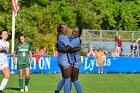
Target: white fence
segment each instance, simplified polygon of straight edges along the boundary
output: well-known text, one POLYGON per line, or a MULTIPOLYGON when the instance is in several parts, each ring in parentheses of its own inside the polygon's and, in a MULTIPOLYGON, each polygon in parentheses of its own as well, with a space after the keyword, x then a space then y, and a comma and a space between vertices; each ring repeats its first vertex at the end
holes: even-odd
MULTIPOLYGON (((83 33, 81 37, 83 50, 86 51, 87 51, 90 45, 94 46, 93 47, 93 49, 104 48, 108 51, 110 52, 111 51, 114 49, 115 49, 115 43, 114 38, 116 35, 120 35, 122 40, 122 46, 123 50, 122 55, 126 55, 126 56, 130 55, 131 51, 130 46, 133 40, 138 40, 136 39, 140 38, 140 31, 126 31, 110 30, 97 30, 83 29, 83 33)), ((138 57, 140 55, 139 52, 140 51, 137 47, 137 53, 138 57)))

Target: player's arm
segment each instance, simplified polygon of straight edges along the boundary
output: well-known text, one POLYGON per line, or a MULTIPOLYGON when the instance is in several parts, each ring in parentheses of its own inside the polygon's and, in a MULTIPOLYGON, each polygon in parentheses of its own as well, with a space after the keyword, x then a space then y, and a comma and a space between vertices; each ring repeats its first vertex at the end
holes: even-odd
POLYGON ((60 52, 68 52, 73 49, 72 48, 70 45, 68 45, 63 48, 57 48, 57 51, 60 52))
POLYGON ((2 48, 1 46, 0 51, 7 50, 7 48, 5 47, 2 48))
POLYGON ((12 56, 13 60, 13 64, 16 65, 15 57, 16 55, 16 51, 14 51, 12 56))
POLYGON ((30 64, 32 64, 32 51, 29 51, 30 60, 30 64))
POLYGON ((18 44, 16 44, 14 48, 14 51, 12 56, 13 60, 13 64, 16 65, 16 62, 15 57, 17 53, 18 48, 18 44))
POLYGON ((78 48, 73 48, 69 51, 72 52, 80 51, 81 50, 81 46, 80 48, 76 47, 78 48))
POLYGON ((60 52, 69 52, 72 48, 72 47, 67 37, 63 37, 62 39, 61 37, 61 43, 62 41, 65 46, 64 48, 59 48, 57 45, 57 51, 60 52))
POLYGON ((70 48, 66 47, 68 48, 64 47, 66 48, 57 48, 57 51, 60 52, 73 52, 80 51, 82 49, 80 48, 70 48))

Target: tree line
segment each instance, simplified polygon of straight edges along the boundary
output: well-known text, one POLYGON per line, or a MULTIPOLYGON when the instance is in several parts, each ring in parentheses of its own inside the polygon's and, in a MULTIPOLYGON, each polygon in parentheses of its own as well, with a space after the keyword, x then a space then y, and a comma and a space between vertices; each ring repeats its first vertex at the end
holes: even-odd
MULTIPOLYGON (((69 28, 70 32, 74 26, 79 25, 83 27, 81 28, 87 29, 108 30, 136 30, 140 31, 140 0, 19 0, 19 7, 20 5, 19 11, 16 17, 16 41, 19 34, 19 33, 23 33, 26 37, 29 42, 32 42, 34 48, 46 47, 48 52, 48 53, 52 54, 52 50, 54 46, 55 48, 56 36, 57 32, 56 31, 56 26, 59 24, 67 24, 69 28)), ((9 39, 11 42, 11 36, 12 16, 12 9, 10 0, 1 0, 0 3, 0 30, 6 29, 9 33, 9 39)))

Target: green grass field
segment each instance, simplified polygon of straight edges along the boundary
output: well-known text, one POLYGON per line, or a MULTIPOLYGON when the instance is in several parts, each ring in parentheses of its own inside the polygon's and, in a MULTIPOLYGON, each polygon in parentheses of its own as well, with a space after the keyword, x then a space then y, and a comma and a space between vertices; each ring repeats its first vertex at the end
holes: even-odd
MULTIPOLYGON (((80 78, 79 79, 83 88, 83 93, 140 93, 140 74, 80 74, 80 78)), ((54 93, 54 91, 56 87, 58 82, 61 78, 61 74, 31 74, 31 77, 29 85, 29 92, 27 93, 54 93)), ((4 91, 4 93, 21 93, 19 92, 18 79, 18 74, 13 74, 15 75, 11 75, 11 78, 7 86, 4 91)), ((74 86, 73 85, 71 93, 76 93, 74 86)), ((3 76, 2 77, 2 73, 0 76, 0 80, 1 80, 3 76)), ((63 90, 60 92, 63 93, 63 90)))

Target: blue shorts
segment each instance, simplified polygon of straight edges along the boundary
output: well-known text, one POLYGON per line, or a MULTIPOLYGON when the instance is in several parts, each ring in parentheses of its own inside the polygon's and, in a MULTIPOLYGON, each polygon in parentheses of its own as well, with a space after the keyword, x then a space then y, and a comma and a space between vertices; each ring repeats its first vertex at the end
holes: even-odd
POLYGON ((80 69, 81 65, 81 62, 74 62, 72 65, 72 67, 80 69))
POLYGON ((59 53, 57 59, 57 61, 58 65, 62 67, 62 69, 65 69, 69 67, 69 65, 70 67, 72 63, 71 58, 69 53, 59 53))
POLYGON ((81 59, 82 58, 78 56, 80 55, 73 55, 75 56, 71 57, 72 61, 72 67, 80 69, 81 63, 82 65, 81 59))
POLYGON ((71 67, 71 64, 67 62, 61 62, 57 64, 62 68, 60 69, 65 69, 69 67, 70 65, 71 67))

